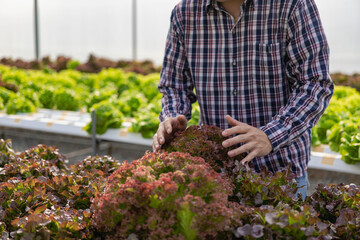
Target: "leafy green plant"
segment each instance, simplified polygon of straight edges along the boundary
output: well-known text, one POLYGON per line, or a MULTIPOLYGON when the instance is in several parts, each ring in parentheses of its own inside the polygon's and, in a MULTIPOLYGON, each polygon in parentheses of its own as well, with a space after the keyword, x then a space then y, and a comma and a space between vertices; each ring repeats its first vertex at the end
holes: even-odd
POLYGON ((156 132, 158 128, 159 124, 158 114, 161 110, 161 105, 157 104, 150 104, 145 108, 140 110, 135 114, 135 118, 132 121, 132 125, 129 130, 129 131, 133 132, 137 132, 141 133, 142 137, 145 138, 152 138, 156 132))
POLYGON ((141 92, 137 91, 133 91, 125 90, 127 91, 123 91, 123 92, 115 104, 119 106, 120 111, 127 117, 134 117, 135 113, 140 109, 140 107, 144 106, 147 101, 145 97, 141 92))
MULTIPOLYGON (((89 112, 93 109, 98 108, 100 102, 107 100, 108 108, 117 110, 105 121, 100 120, 98 124, 98 134, 104 133, 109 128, 117 128, 121 126, 118 111, 120 110, 122 115, 129 117, 134 124, 133 131, 141 133, 144 137, 149 138, 156 132, 158 123, 158 115, 161 109, 161 95, 156 88, 160 77, 159 73, 150 74, 146 76, 133 73, 127 73, 120 69, 109 68, 103 69, 97 74, 82 73, 76 70, 66 69, 66 65, 72 64, 69 58, 57 58, 55 66, 49 59, 43 59, 43 71, 33 70, 19 70, 0 65, 1 76, 5 79, 4 84, 10 84, 14 83, 19 84, 20 94, 28 100, 21 100, 24 101, 30 100, 33 104, 27 103, 13 103, 9 108, 8 113, 16 114, 18 112, 34 112, 39 107, 50 109, 76 111, 85 109, 89 112), (52 70, 53 64, 57 71, 52 70), (150 107, 150 105, 156 105, 156 107, 150 107), (145 112, 148 110, 152 112, 145 112), (101 126, 102 123, 106 124, 101 126)), ((0 96, 3 100, 6 111, 6 105, 10 97, 15 98, 15 93, 0 86, 0 96)), ((92 57, 91 64, 105 63, 103 60, 92 57)), ((89 126, 85 128, 90 132, 89 126)))
POLYGON ((26 71, 17 69, 5 68, 3 68, 2 73, 2 81, 9 83, 11 83, 19 86, 20 85, 24 82, 26 81, 27 77, 26 71))
POLYGON ((36 108, 32 101, 31 101, 23 96, 19 95, 20 94, 15 94, 10 97, 6 105, 6 114, 28 113, 29 113, 37 111, 36 110, 36 108))
POLYGON ((51 87, 44 87, 40 92, 39 96, 39 100, 41 105, 41 107, 49 109, 53 109, 54 108, 56 104, 55 99, 55 89, 51 87))
POLYGON ((192 113, 191 118, 188 124, 189 126, 194 125, 199 125, 200 117, 200 108, 198 102, 197 102, 192 105, 192 113))
POLYGON ((142 76, 141 79, 139 86, 139 90, 143 93, 149 102, 150 102, 155 98, 156 98, 160 95, 161 97, 161 95, 158 90, 158 83, 160 78, 160 74, 158 73, 154 73, 146 76, 142 76))
POLYGON ((158 114, 157 114, 153 112, 149 112, 146 114, 138 114, 132 122, 132 125, 129 130, 131 132, 139 132, 143 138, 152 138, 155 134, 157 130, 159 125, 158 114))
POLYGON ((80 62, 75 60, 71 60, 73 61, 69 61, 67 64, 67 68, 70 69, 74 70, 76 67, 80 65, 80 62))
POLYGON ((89 111, 93 105, 105 100, 109 99, 112 97, 117 95, 117 90, 113 88, 109 87, 105 87, 107 88, 98 89, 92 92, 88 98, 86 104, 89 111))
POLYGON ((340 144, 339 152, 342 156, 343 160, 347 163, 351 164, 358 163, 360 162, 360 130, 359 125, 357 131, 357 132, 351 135, 345 134, 341 139, 341 146, 340 144))
MULTIPOLYGON (((105 121, 100 121, 98 125, 98 134, 103 133, 110 127, 116 128, 120 127, 118 110, 126 117, 134 118, 136 132, 140 131, 144 137, 150 138, 157 128, 158 115, 161 109, 161 95, 156 88, 160 77, 159 73, 149 75, 145 76, 133 73, 126 73, 121 69, 117 69, 109 68, 101 70, 98 74, 89 74, 69 69, 64 70, 64 66, 71 63, 68 58, 58 58, 58 63, 63 65, 58 67, 63 70, 57 72, 46 67, 41 71, 31 70, 27 71, 14 69, 1 65, 1 73, 6 81, 4 84, 18 83, 20 88, 21 95, 32 102, 35 108, 27 109, 19 106, 14 111, 15 105, 14 103, 8 111, 9 113, 24 112, 33 112, 39 107, 50 109, 76 111, 84 108, 88 111, 99 107, 98 103, 107 100, 110 109, 118 109, 105 121), (157 105, 156 109, 147 105, 157 105), (100 126, 101 122, 107 125, 100 126), (152 111, 150 114, 144 110, 152 111)), ((0 97, 4 100, 5 109, 8 100, 16 94, 0 86, 0 97)), ((44 66, 49 66, 53 63, 48 59, 44 59, 44 66)), ((97 61, 95 57, 92 61, 97 61)))
POLYGON ((24 96, 27 99, 32 102, 35 107, 36 108, 40 106, 40 103, 39 98, 37 92, 32 89, 21 89, 18 93, 18 95, 24 96))
POLYGON ((6 105, 10 98, 11 98, 16 95, 15 94, 14 92, 7 89, 3 87, 0 87, 0 97, 3 101, 3 104, 6 105))
POLYGON ((80 105, 80 103, 76 96, 75 92, 71 91, 73 90, 65 89, 60 89, 56 91, 55 90, 54 97, 56 105, 56 109, 61 110, 66 110, 75 111, 79 109, 80 105))
POLYGON ((3 100, 4 99, 0 98, 0 110, 3 110, 4 109, 4 105, 3 100))
POLYGON ((341 86, 336 86, 333 98, 330 103, 324 114, 314 128, 312 134, 312 145, 317 145, 321 143, 325 144, 329 144, 330 149, 341 154, 344 161, 350 164, 360 162, 360 150, 358 137, 360 133, 360 108, 358 103, 360 102, 360 93, 353 88, 341 86))
POLYGON ((325 144, 329 144, 329 134, 328 130, 339 123, 340 121, 349 119, 356 115, 356 113, 359 109, 358 105, 358 101, 360 101, 360 94, 354 89, 349 87, 339 86, 335 86, 335 89, 333 97, 331 100, 329 105, 320 119, 313 129, 313 138, 320 140, 318 141, 313 141, 313 146, 321 143, 325 144))
MULTIPOLYGON (((96 133, 99 134, 104 134, 108 128, 120 128, 122 124, 123 120, 123 114, 116 108, 115 108, 113 104, 111 104, 110 100, 105 100, 93 105, 92 110, 93 108, 96 112, 96 133)), ((90 122, 83 128, 90 134, 91 134, 92 128, 92 122, 90 122)))

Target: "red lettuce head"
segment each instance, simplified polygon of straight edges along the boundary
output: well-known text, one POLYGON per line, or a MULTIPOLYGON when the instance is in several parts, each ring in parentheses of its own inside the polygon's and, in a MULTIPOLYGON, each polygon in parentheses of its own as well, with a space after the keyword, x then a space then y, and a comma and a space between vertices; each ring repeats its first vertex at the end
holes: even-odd
POLYGON ((144 157, 129 164, 125 163, 109 177, 105 192, 94 199, 92 206, 93 215, 92 224, 96 230, 108 239, 124 239, 134 234, 140 239, 199 239, 214 238, 219 232, 224 230, 229 225, 233 212, 229 206, 228 196, 233 190, 232 186, 216 172, 201 158, 191 156, 185 153, 168 153, 147 153, 144 157))
POLYGON ((223 173, 231 179, 235 179, 239 172, 238 162, 242 160, 245 156, 245 153, 235 157, 229 157, 227 153, 236 147, 226 148, 222 147, 222 142, 229 138, 221 136, 223 130, 215 126, 207 125, 203 125, 201 126, 190 126, 184 131, 176 133, 173 139, 164 145, 162 149, 168 152, 184 152, 188 153, 192 156, 202 158, 213 167, 215 171, 223 173))

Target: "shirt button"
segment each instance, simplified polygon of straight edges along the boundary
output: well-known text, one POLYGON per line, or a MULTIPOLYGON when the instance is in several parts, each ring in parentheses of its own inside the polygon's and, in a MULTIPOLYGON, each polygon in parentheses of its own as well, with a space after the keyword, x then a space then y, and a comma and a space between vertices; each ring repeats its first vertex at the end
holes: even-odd
POLYGON ((238 65, 237 64, 236 60, 233 60, 233 64, 232 62, 233 66, 234 66, 238 65))
POLYGON ((235 34, 235 29, 233 29, 232 32, 232 34, 236 35, 235 34))
POLYGON ((233 91, 233 95, 236 96, 237 96, 238 93, 236 87, 233 91))

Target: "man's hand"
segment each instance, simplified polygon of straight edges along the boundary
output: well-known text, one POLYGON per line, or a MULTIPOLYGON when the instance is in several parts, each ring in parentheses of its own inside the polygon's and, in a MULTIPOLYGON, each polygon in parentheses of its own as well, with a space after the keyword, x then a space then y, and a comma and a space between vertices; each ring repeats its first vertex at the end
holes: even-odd
POLYGON ((179 116, 171 118, 166 118, 165 121, 161 122, 158 129, 156 134, 153 137, 153 142, 152 147, 154 152, 160 150, 161 146, 162 145, 168 140, 172 137, 175 132, 185 130, 187 126, 187 120, 185 116, 183 115, 179 115, 179 116))
POLYGON ((260 157, 268 155, 272 150, 272 145, 267 136, 263 131, 259 129, 238 121, 231 117, 228 114, 225 118, 232 127, 223 131, 222 134, 225 138, 236 134, 237 136, 228 139, 222 143, 223 147, 227 148, 236 144, 243 143, 240 147, 228 152, 229 157, 233 157, 243 153, 248 153, 248 155, 241 161, 243 165, 256 157, 260 157))

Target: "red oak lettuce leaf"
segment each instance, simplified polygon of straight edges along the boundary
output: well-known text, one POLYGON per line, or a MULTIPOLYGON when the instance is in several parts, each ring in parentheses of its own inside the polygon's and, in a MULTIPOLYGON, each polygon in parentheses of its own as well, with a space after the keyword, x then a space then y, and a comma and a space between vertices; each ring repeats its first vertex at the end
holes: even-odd
POLYGON ((214 238, 220 230, 224 230, 230 223, 233 212, 228 206, 228 196, 232 190, 231 184, 223 179, 220 174, 214 171, 202 158, 192 157, 188 154, 175 152, 171 153, 152 153, 148 152, 144 157, 129 164, 125 163, 109 177, 104 195, 98 195, 94 200, 91 208, 93 212, 92 225, 107 239, 125 239, 133 233, 140 239, 185 239, 199 239, 214 238))
POLYGON ((221 143, 228 138, 222 136, 222 132, 223 130, 215 126, 207 125, 203 125, 199 126, 195 125, 189 127, 184 131, 176 133, 174 138, 170 140, 170 141, 163 145, 162 149, 168 152, 185 152, 190 154, 191 156, 203 158, 206 162, 210 164, 215 171, 223 173, 228 177, 233 180, 235 179, 239 172, 234 172, 236 161, 241 161, 245 156, 244 154, 237 156, 233 158, 228 156, 227 152, 236 147, 224 148, 221 143))

